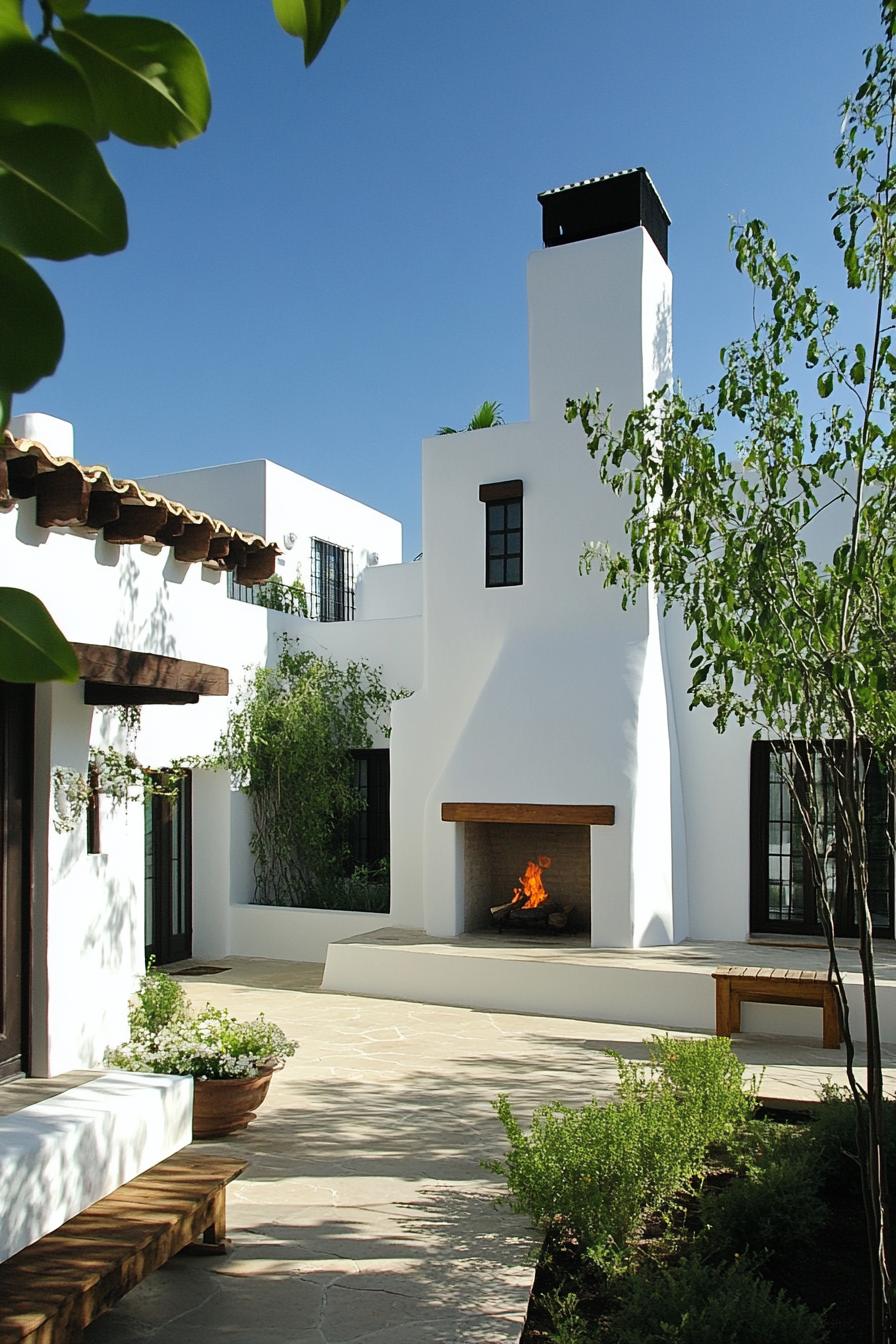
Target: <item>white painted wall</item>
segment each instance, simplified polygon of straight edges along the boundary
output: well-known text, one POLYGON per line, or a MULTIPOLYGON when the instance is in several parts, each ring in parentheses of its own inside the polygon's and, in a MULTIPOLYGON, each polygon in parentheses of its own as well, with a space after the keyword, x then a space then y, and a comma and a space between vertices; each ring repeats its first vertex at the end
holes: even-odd
POLYGON ((402 562, 402 524, 366 505, 266 459, 255 460, 142 478, 144 486, 222 519, 243 530, 256 532, 285 548, 277 563, 277 573, 289 584, 299 575, 306 588, 310 589, 312 542, 313 537, 352 551, 356 581, 367 566, 370 555, 376 555, 378 564, 390 566, 402 562), (285 537, 296 538, 289 548, 284 547, 285 537))
POLYGON ((392 760, 393 916, 398 922, 451 936, 462 928, 463 829, 439 818, 443 801, 613 803, 617 825, 592 831, 592 937, 595 945, 636 945, 680 939, 686 932, 683 901, 673 902, 672 796, 679 783, 673 761, 658 625, 649 601, 623 614, 617 594, 604 591, 598 579, 578 577, 581 548, 592 536, 623 543, 623 507, 600 484, 578 428, 563 423, 565 398, 600 386, 621 417, 668 373, 671 275, 645 230, 640 229, 534 253, 529 262, 531 422, 423 441, 424 675, 422 690, 393 710, 392 760), (524 581, 520 587, 485 588, 485 509, 477 493, 482 482, 523 479, 524 581))
POLYGON ((421 616, 423 600, 423 569, 422 560, 415 563, 379 565, 365 568, 359 577, 356 590, 356 619, 367 621, 421 616))
MULTIPOLYGON (((64 835, 56 832, 50 780, 56 766, 86 772, 90 744, 125 746, 116 713, 84 706, 82 683, 38 686, 36 698, 34 945, 32 1068, 39 1075, 98 1065, 105 1048, 125 1038, 127 998, 144 966, 143 804, 113 809, 104 801, 101 823, 103 854, 87 855, 85 826, 64 835)), ((281 633, 297 637, 304 646, 340 659, 366 657, 382 666, 387 685, 412 689, 420 681, 419 618, 326 624, 268 611, 227 597, 226 574, 197 565, 180 564, 164 546, 114 546, 79 531, 36 527, 32 499, 0 512, 0 559, 5 583, 37 593, 70 639, 158 653, 228 667, 233 695, 249 668, 276 661, 281 633)), ((202 771, 195 774, 193 791, 194 955, 208 957, 232 954, 231 905, 252 899, 249 805, 222 774, 202 771)), ((229 698, 204 696, 196 706, 144 706, 135 751, 143 764, 163 766, 176 757, 207 754, 226 721, 229 698)), ((371 545, 400 556, 400 525, 327 491, 332 508, 320 528, 306 518, 305 528, 351 539, 363 519, 371 545), (339 501, 346 503, 347 515, 340 525, 339 501)), ((228 477, 249 497, 271 464, 250 464, 228 477)), ((285 498, 288 490, 274 469, 278 492, 285 498)))

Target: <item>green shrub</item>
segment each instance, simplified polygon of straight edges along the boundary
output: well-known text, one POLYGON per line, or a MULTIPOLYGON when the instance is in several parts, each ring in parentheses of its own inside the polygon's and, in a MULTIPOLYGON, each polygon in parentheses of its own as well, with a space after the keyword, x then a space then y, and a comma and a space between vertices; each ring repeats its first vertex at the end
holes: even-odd
MULTIPOLYGON (((811 1129, 812 1141, 817 1155, 816 1159, 830 1181, 858 1181, 858 1168, 855 1107, 849 1089, 828 1083, 821 1088, 821 1104, 814 1113, 811 1129)), ((887 1165, 890 1182, 896 1181, 896 1101, 889 1099, 883 1103, 884 1136, 887 1165)))
POLYGON ((594 1101, 577 1110, 557 1103, 536 1108, 529 1133, 524 1134, 505 1095, 494 1104, 510 1145, 505 1160, 485 1165, 507 1179, 510 1205, 544 1229, 558 1226, 575 1237, 583 1253, 606 1269, 617 1267, 628 1253, 628 1244, 646 1212, 661 1209, 705 1169, 708 1148, 730 1136, 737 1114, 746 1113, 753 1102, 741 1092, 742 1066, 729 1064, 730 1046, 726 1039, 686 1042, 682 1052, 664 1037, 650 1042, 650 1058, 656 1069, 629 1063, 613 1052, 619 1072, 619 1100, 607 1105, 594 1101))
POLYGON ((551 1327, 549 1333, 551 1344, 589 1344, 590 1331, 586 1322, 580 1313, 578 1295, 574 1292, 564 1292, 559 1289, 555 1289, 541 1298, 540 1303, 550 1319, 551 1327))
POLYGON ((667 1269, 647 1264, 623 1283, 619 1313, 613 1317, 611 1337, 615 1344, 821 1344, 827 1338, 823 1320, 782 1293, 775 1294, 768 1282, 756 1276, 742 1260, 728 1266, 712 1266, 694 1255, 667 1269))
POLYGON ((170 1023, 183 1020, 188 1014, 188 1001, 183 986, 162 971, 155 968, 151 959, 129 1009, 129 1024, 131 1035, 141 1031, 155 1033, 170 1023))
POLYGON ((503 1094, 494 1105, 510 1145, 504 1161, 485 1164, 507 1180, 511 1208, 526 1213, 535 1224, 546 1231, 556 1224, 576 1238, 584 1254, 609 1268, 622 1256, 648 1195, 636 1111, 632 1106, 602 1106, 594 1102, 576 1110, 557 1103, 536 1108, 529 1134, 524 1134, 512 1112, 508 1098, 503 1094))
POLYGON ((703 1241, 712 1253, 728 1258, 750 1251, 761 1257, 764 1264, 786 1266, 795 1249, 812 1244, 826 1223, 827 1209, 819 1194, 822 1175, 808 1134, 803 1130, 766 1122, 760 1122, 769 1133, 742 1175, 720 1191, 703 1193, 700 1212, 704 1227, 703 1241))
POLYGON ((680 1103, 690 1110, 710 1146, 726 1145, 749 1119, 755 1109, 758 1081, 745 1082, 745 1066, 732 1050, 730 1040, 724 1037, 686 1039, 670 1036, 655 1036, 647 1042, 650 1062, 657 1069, 664 1084, 673 1090, 680 1103))

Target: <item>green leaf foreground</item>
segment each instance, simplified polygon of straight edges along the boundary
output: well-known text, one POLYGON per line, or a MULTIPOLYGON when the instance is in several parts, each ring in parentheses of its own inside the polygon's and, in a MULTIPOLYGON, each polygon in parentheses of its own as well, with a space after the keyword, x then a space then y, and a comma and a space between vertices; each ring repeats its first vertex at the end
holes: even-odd
POLYGON ((5 247, 0 247, 0 292, 3 296, 4 319, 0 327, 0 385, 7 395, 0 394, 4 425, 9 413, 9 393, 25 391, 40 379, 53 373, 61 357, 64 341, 64 325, 61 311, 50 289, 28 263, 5 247))
POLYGON ((98 137, 99 129, 89 89, 76 67, 55 52, 27 37, 18 41, 0 41, 0 122, 13 122, 28 126, 44 124, 55 124, 81 130, 93 139, 98 137))
POLYGON ((20 683, 56 680, 72 682, 78 680, 79 670, 75 653, 41 601, 31 593, 9 587, 0 587, 0 679, 20 683))
POLYGON ((25 38, 30 39, 31 35, 22 17, 22 0, 0 0, 0 42, 12 39, 25 38))
POLYGON ((311 65, 323 47, 334 25, 346 6, 349 0, 273 0, 273 6, 276 17, 282 28, 291 35, 302 39, 304 47, 304 62, 306 67, 311 65))
POLYGON ((78 66, 89 85, 99 119, 105 128, 133 144, 162 148, 172 147, 204 133, 211 113, 211 95, 204 61, 198 49, 178 27, 151 18, 83 15, 65 20, 63 29, 54 31, 54 39, 61 52, 78 66))
MULTIPOLYGON (((81 132, 64 126, 40 126, 12 127, 5 125, 0 129, 0 243, 22 254, 62 261, 87 254, 103 255, 124 248, 128 235, 125 200, 92 141, 81 132)), ((4 371, 0 368, 0 383, 5 381, 4 371)))

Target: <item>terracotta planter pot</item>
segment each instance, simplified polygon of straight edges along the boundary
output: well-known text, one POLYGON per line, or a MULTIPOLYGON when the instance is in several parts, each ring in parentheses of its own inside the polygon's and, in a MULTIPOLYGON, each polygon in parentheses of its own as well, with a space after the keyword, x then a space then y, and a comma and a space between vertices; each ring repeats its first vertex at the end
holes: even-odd
POLYGON ((274 1069, 265 1067, 253 1078, 195 1080, 193 1107, 193 1138, 208 1138, 224 1136, 246 1128, 255 1117, 255 1110, 265 1100, 274 1069))

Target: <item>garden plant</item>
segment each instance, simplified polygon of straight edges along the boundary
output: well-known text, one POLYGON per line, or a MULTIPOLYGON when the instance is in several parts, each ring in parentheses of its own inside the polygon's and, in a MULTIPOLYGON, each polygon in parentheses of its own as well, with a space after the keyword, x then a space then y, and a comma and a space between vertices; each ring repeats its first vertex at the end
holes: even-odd
MULTIPOLYGON (((842 108, 842 133, 834 157, 840 180, 831 193, 835 242, 842 255, 850 324, 868 334, 847 344, 841 334, 841 312, 802 280, 795 255, 779 250, 762 220, 738 224, 731 233, 737 266, 754 287, 754 330, 722 350, 719 383, 695 401, 674 387, 661 388, 619 428, 600 395, 567 404, 567 419, 580 422, 604 482, 630 502, 625 551, 589 547, 582 564, 598 563, 607 585, 620 585, 623 606, 656 589, 666 610, 677 608, 691 636, 691 704, 712 710, 717 729, 738 723, 771 740, 803 832, 806 887, 814 891, 842 1019, 872 1277, 872 1340, 892 1340, 896 1326, 890 1210, 883 1124, 883 1079, 875 976, 869 852, 868 779, 880 771, 892 795, 896 773, 896 434, 896 347, 892 341, 896 312, 896 2, 882 0, 882 39, 865 53, 865 77, 842 108), (857 1068, 847 995, 834 942, 838 886, 858 933, 868 1057, 863 1071, 857 1068), (844 524, 831 544, 831 519, 843 516, 844 524)), ((892 818, 876 819, 893 853, 892 818)))
POLYGON ((351 867, 347 837, 349 825, 365 804, 354 786, 351 751, 372 746, 374 728, 388 734, 388 706, 402 693, 385 687, 380 670, 360 660, 342 666, 302 648, 284 635, 275 667, 256 669, 239 694, 225 731, 207 765, 227 769, 251 801, 254 825, 251 847, 255 862, 255 902, 262 904, 323 908, 388 909, 388 872, 383 863, 374 869, 351 867))
POLYGON ((250 1078, 263 1069, 277 1066, 296 1052, 296 1042, 287 1039, 283 1031, 260 1014, 253 1020, 239 1021, 226 1011, 209 1005, 192 1011, 182 987, 168 975, 149 965, 129 1011, 130 1040, 105 1053, 107 1066, 127 1071, 190 1076, 199 1081, 250 1078))
MULTIPOLYGON (((829 1086, 812 1117, 757 1114, 757 1090, 724 1037, 704 1040, 655 1037, 647 1042, 647 1065, 628 1063, 612 1051, 618 1070, 617 1098, 606 1105, 596 1100, 576 1109, 556 1103, 536 1109, 527 1133, 503 1095, 495 1104, 509 1144, 504 1158, 486 1165, 507 1180, 509 1205, 528 1216, 545 1237, 523 1344, 719 1344, 820 1344, 828 1338, 868 1339, 871 1304, 851 1096, 829 1086)), ((896 1156, 896 1102, 885 1106, 888 1153, 896 1156)))

